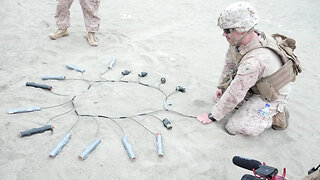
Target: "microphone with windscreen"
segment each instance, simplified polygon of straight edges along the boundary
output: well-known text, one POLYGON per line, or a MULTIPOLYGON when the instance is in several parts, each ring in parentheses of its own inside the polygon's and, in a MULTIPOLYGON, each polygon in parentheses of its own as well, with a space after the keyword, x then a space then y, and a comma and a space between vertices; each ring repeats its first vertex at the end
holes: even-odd
POLYGON ((234 156, 232 160, 234 164, 245 169, 252 171, 254 169, 258 169, 260 166, 261 164, 262 163, 256 160, 244 157, 238 156, 234 156))
POLYGON ((282 180, 286 180, 285 176, 286 172, 286 170, 284 167, 284 171, 282 175, 282 176, 277 175, 278 171, 278 169, 270 166, 267 166, 264 162, 263 165, 260 161, 244 157, 240 156, 234 156, 232 160, 235 165, 248 170, 253 171, 254 176, 250 175, 247 174, 242 177, 241 180, 252 180, 269 179, 282 180))

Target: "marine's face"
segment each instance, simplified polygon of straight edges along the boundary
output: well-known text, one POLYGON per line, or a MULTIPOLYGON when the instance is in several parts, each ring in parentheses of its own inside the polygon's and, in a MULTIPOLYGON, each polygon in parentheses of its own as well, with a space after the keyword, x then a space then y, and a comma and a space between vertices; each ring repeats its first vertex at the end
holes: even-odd
POLYGON ((233 29, 224 29, 223 32, 223 36, 225 36, 228 42, 232 45, 239 40, 242 36, 242 34, 238 32, 233 29))

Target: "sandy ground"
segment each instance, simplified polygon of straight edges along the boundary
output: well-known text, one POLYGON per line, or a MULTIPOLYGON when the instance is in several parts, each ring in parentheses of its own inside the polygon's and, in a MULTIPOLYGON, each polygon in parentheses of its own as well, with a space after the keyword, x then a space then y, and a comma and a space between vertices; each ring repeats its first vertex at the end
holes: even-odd
POLYGON ((293 0, 248 1, 254 4, 260 15, 259 29, 269 33, 283 33, 297 40, 297 54, 303 65, 303 72, 294 84, 289 105, 291 119, 289 127, 285 131, 277 132, 271 129, 256 137, 248 137, 240 135, 232 136, 226 133, 224 127, 226 120, 204 126, 194 119, 182 115, 195 116, 200 113, 210 111, 215 90, 224 60, 224 56, 228 45, 216 23, 217 18, 223 8, 234 1, 202 0, 155 1, 137 0, 125 1, 121 0, 102 1, 99 12, 101 19, 100 31, 97 35, 100 46, 93 48, 86 43, 83 17, 79 3, 75 1, 71 9, 70 36, 54 41, 47 36, 56 29, 54 17, 56 4, 55 0, 49 1, 13 0, 9 1, 1 0, 0 21, 0 103, 0 179, 6 180, 15 179, 221 179, 240 179, 242 175, 253 173, 232 164, 232 157, 238 155, 253 158, 278 168, 281 175, 283 168, 287 168, 287 178, 292 179, 300 179, 306 175, 308 170, 319 163, 320 122, 318 116, 319 96, 317 92, 320 87, 318 71, 320 67, 318 62, 320 41, 319 28, 319 12, 320 2, 308 0, 304 1, 293 0), (77 117, 73 111, 60 116, 56 116, 72 109, 71 103, 52 108, 44 108, 69 102, 75 95, 74 105, 79 114, 100 115, 115 117, 130 116, 162 109, 166 96, 173 92, 178 84, 186 88, 186 93, 174 93, 167 100, 174 105, 168 107, 171 111, 162 111, 153 113, 157 118, 147 115, 126 119, 118 119, 114 121, 105 118, 77 117), (108 63, 115 55, 118 60, 112 69, 103 74, 103 78, 118 81, 123 70, 129 69, 133 72, 121 80, 139 81, 157 88, 152 88, 134 83, 96 83, 88 90, 88 83, 77 79, 99 80, 99 75, 107 70, 108 63), (49 132, 22 138, 18 137, 19 132, 44 125, 51 119, 49 123, 55 126, 53 134, 49 132), (72 134, 70 141, 53 160, 47 156, 68 131, 72 134), (96 137, 101 143, 84 162, 77 158, 85 147, 92 143, 96 137), (121 137, 124 132, 136 155, 136 162, 131 162, 121 142, 121 137), (22 107, 43 107, 41 111, 13 115, 7 113, 9 109, 22 107), (165 157, 158 158, 154 133, 162 133, 165 157), (51 85, 55 94, 45 90, 25 86, 26 82, 32 82, 51 85), (41 81, 42 75, 66 75, 67 81, 41 81), (174 129, 168 131, 158 119, 169 118, 174 129), (84 74, 66 68, 65 64, 73 64, 85 69, 84 74), (147 76, 141 79, 136 75, 143 71, 148 72, 147 76), (161 77, 165 77, 167 82, 159 86, 161 77))

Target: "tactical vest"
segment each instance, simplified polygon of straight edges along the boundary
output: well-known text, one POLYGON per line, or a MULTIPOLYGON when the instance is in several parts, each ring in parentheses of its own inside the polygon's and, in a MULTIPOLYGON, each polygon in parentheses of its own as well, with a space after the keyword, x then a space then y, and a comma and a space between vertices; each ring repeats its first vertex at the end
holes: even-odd
MULTIPOLYGON (((262 35, 263 39, 259 41, 261 43, 251 49, 249 49, 247 53, 243 55, 239 61, 240 62, 243 57, 249 52, 256 49, 261 48, 268 48, 272 50, 277 54, 278 54, 282 62, 283 66, 278 70, 274 73, 268 76, 262 78, 258 80, 256 84, 249 90, 255 94, 259 94, 261 98, 269 102, 275 101, 278 97, 278 90, 290 82, 294 82, 296 77, 302 70, 301 66, 299 61, 293 52, 295 50, 296 46, 295 47, 296 41, 281 34, 265 35, 263 32, 255 31, 258 35, 262 35)), ((228 79, 228 83, 224 82, 217 87, 223 90, 223 91, 227 89, 236 74, 235 72, 232 77, 227 77, 224 79, 228 79)))

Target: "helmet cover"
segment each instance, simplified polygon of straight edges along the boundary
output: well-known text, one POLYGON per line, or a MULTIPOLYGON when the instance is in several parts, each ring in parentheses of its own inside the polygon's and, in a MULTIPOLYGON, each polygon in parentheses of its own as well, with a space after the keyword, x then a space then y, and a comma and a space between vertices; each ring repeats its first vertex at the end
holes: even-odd
POLYGON ((245 2, 238 2, 232 4, 225 8, 225 9, 220 15, 218 19, 218 26, 222 29, 234 29, 239 32, 243 32, 247 31, 256 25, 259 19, 255 8, 249 3, 245 2))

